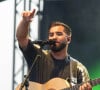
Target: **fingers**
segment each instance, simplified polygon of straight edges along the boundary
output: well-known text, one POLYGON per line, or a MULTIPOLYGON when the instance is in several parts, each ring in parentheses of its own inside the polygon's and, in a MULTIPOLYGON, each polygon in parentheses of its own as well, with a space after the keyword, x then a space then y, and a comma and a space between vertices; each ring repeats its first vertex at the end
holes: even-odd
POLYGON ((91 87, 90 83, 85 83, 79 87, 79 90, 92 90, 92 85, 91 87))
POLYGON ((35 14, 36 11, 37 10, 33 9, 30 14, 30 17, 33 17, 35 14))
POLYGON ((24 11, 22 12, 22 16, 25 21, 32 21, 32 19, 35 13, 35 9, 31 10, 33 11, 24 11))

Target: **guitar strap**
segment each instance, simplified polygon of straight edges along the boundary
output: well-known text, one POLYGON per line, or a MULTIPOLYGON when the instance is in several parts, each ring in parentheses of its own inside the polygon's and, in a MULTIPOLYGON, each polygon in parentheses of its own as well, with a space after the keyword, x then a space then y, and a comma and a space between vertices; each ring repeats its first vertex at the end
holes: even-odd
POLYGON ((77 84, 77 63, 71 56, 70 59, 70 81, 72 86, 76 84, 77 84))

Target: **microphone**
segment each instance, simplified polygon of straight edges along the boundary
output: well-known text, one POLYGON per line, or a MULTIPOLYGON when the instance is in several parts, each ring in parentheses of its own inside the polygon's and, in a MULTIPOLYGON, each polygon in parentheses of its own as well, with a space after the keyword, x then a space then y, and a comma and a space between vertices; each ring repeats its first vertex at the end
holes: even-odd
POLYGON ((43 40, 38 40, 36 41, 32 41, 32 45, 33 44, 45 45, 48 44, 49 45, 53 45, 57 42, 54 40, 49 40, 41 41, 43 40))

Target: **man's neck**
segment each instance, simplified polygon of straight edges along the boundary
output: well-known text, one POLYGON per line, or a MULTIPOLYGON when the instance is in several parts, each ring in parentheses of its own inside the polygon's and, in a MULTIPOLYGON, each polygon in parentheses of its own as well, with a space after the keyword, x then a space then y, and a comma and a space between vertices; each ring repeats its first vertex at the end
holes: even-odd
POLYGON ((55 52, 51 51, 52 56, 56 59, 61 60, 65 58, 67 56, 68 56, 67 50, 65 49, 62 50, 58 52, 55 52))

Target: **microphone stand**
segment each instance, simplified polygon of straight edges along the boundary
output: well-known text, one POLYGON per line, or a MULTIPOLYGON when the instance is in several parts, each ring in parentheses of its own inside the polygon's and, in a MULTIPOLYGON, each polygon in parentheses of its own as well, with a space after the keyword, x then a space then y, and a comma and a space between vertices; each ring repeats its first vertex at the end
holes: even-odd
POLYGON ((25 90, 28 90, 29 83, 28 79, 29 79, 31 73, 35 63, 37 60, 38 59, 42 56, 40 55, 36 55, 36 57, 33 63, 32 64, 32 65, 28 73, 25 77, 24 81, 22 82, 19 90, 22 90, 25 85, 25 90))
MULTIPOLYGON (((32 64, 32 65, 28 73, 25 77, 24 81, 22 82, 19 90, 22 90, 25 85, 25 90, 28 90, 29 84, 29 80, 28 80, 32 71, 33 68, 36 61, 40 58, 41 58, 41 53, 40 55, 36 55, 36 57, 33 63, 32 64)), ((45 42, 41 42, 40 40, 40 50, 42 54, 42 49, 45 44, 45 42)), ((34 42, 31 43, 36 44, 34 42)), ((54 41, 51 42, 54 43, 54 41)))

